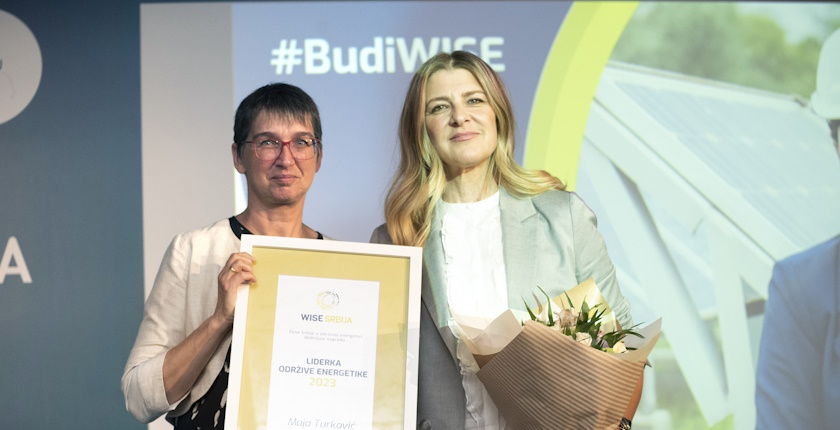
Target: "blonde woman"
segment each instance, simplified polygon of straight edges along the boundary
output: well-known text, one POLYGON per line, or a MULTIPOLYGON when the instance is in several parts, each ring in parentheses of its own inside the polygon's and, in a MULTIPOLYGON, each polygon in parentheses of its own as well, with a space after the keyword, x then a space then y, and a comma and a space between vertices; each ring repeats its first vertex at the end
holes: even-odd
MULTIPOLYGON (((458 51, 430 58, 414 75, 407 93, 399 125, 401 157, 399 169, 388 194, 385 207, 386 223, 373 231, 371 242, 424 246, 424 271, 421 318, 418 408, 418 429, 504 429, 505 422, 475 375, 461 360, 467 350, 449 327, 452 312, 494 317, 508 308, 522 308, 522 297, 530 297, 538 285, 554 296, 592 276, 625 328, 632 324, 627 300, 621 295, 603 239, 597 230, 595 216, 575 194, 564 191, 560 181, 544 172, 530 171, 514 163, 514 122, 511 105, 500 77, 482 60, 469 52, 458 51)), ((631 419, 641 390, 641 383, 625 416, 631 419)))

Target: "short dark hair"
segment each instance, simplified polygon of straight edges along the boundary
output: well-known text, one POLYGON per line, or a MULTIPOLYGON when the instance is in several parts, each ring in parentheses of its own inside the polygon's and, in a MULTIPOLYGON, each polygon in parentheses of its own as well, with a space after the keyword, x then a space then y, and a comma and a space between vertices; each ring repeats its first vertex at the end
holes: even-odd
MULTIPOLYGON (((242 155, 243 142, 247 139, 253 124, 259 114, 263 112, 289 118, 302 123, 311 123, 316 139, 321 140, 322 132, 320 118, 317 106, 312 98, 305 92, 297 86, 283 83, 272 83, 259 88, 243 99, 236 111, 234 122, 234 135, 233 140, 237 147, 237 152, 242 155)), ((317 148, 320 154, 320 143, 317 148)))

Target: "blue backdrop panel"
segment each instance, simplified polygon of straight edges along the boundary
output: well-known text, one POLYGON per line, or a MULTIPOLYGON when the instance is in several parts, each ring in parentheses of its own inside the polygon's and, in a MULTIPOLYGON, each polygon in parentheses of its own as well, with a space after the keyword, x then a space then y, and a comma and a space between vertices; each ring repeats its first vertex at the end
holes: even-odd
POLYGON ((33 282, 24 284, 22 275, 7 275, 0 285, 0 401, 0 429, 52 428, 145 428, 125 413, 119 381, 142 314, 142 248, 140 180, 139 2, 90 1, 77 2, 6 0, 0 8, 29 26, 39 45, 43 62, 43 76, 33 100, 21 113, 0 126, 0 252, 14 236, 33 282))

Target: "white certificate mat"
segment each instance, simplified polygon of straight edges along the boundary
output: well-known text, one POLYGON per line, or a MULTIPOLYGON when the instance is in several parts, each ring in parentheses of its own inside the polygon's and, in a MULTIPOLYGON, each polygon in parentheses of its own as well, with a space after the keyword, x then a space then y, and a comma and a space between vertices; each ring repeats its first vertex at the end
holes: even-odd
POLYGON ((303 427, 326 428, 373 428, 374 391, 379 293, 380 282, 279 275, 278 280, 278 293, 277 297, 268 410, 267 429, 294 429, 303 427))
POLYGON ((313 428, 384 429, 416 428, 417 375, 422 249, 416 247, 243 235, 241 250, 252 254, 256 260, 253 269, 258 282, 239 288, 233 331, 225 429, 309 429, 313 428))

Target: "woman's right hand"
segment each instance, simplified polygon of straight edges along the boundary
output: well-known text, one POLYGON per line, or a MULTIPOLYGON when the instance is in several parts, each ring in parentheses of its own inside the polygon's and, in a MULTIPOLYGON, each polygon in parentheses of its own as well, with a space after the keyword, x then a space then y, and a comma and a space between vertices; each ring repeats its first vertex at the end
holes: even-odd
POLYGON ((252 266, 256 259, 246 252, 232 253, 218 275, 218 297, 214 316, 224 323, 229 324, 233 323, 234 314, 237 297, 237 292, 240 285, 257 281, 254 275, 252 266))
POLYGON ((163 364, 163 381, 167 402, 172 404, 185 395, 191 388, 226 334, 230 332, 233 323, 238 287, 244 283, 256 281, 252 268, 255 259, 248 253, 232 253, 218 275, 218 294, 216 307, 214 313, 180 343, 167 352, 163 364))

